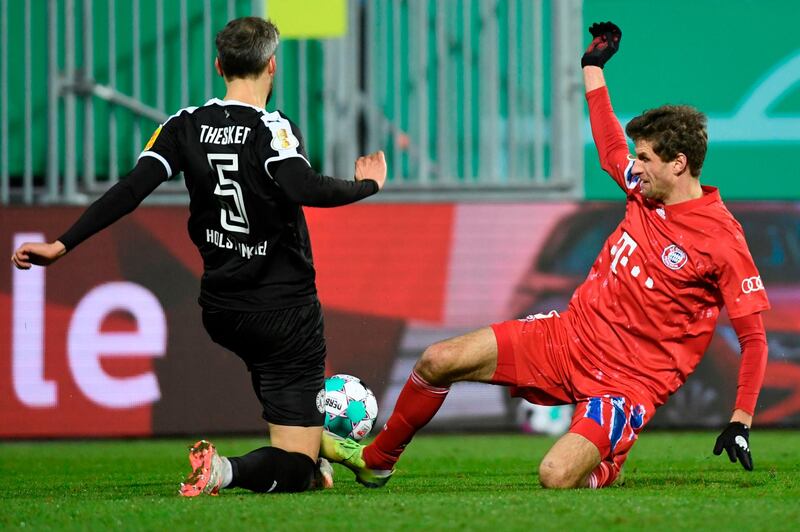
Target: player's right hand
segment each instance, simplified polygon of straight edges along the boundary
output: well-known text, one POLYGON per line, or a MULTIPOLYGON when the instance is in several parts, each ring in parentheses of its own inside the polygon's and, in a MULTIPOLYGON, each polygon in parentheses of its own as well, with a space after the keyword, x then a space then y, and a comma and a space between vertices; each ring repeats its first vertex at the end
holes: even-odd
POLYGON ((360 157, 355 161, 355 180, 360 181, 366 179, 374 180, 378 185, 379 189, 382 189, 386 179, 387 167, 384 152, 379 150, 379 151, 360 157))
POLYGON ((57 260, 66 253, 66 249, 63 243, 59 241, 49 243, 35 243, 27 242, 18 247, 12 256, 12 263, 19 269, 28 270, 32 265, 48 266, 57 260))
POLYGON ((726 451, 731 462, 734 463, 738 460, 744 469, 749 471, 753 471, 753 465, 752 458, 749 446, 749 427, 740 422, 731 422, 726 428, 718 437, 713 451, 715 455, 720 455, 724 449, 726 451))
POLYGON ((591 24, 589 31, 593 38, 582 57, 581 62, 581 67, 592 66, 603 68, 605 64, 618 50, 622 34, 620 28, 613 23, 609 21, 591 24))

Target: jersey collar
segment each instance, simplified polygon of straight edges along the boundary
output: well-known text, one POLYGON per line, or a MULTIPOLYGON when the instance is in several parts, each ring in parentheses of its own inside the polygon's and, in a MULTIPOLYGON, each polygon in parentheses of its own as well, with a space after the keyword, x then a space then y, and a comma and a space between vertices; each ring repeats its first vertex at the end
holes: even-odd
POLYGON ((205 106, 213 105, 228 106, 232 105, 243 106, 253 109, 262 113, 269 114, 264 108, 260 107, 254 106, 250 104, 236 100, 222 100, 217 98, 213 98, 207 101, 205 106))
POLYGON ((702 185, 703 196, 702 197, 670 205, 663 205, 661 206, 669 215, 674 216, 702 207, 721 200, 718 188, 712 186, 702 185))

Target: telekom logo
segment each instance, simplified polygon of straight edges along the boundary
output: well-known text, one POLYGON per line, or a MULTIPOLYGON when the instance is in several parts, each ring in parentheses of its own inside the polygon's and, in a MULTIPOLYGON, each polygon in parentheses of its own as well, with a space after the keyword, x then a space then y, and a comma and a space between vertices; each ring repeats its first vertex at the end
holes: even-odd
MULTIPOLYGON (((68 329, 67 350, 69 368, 79 389, 94 403, 107 408, 131 408, 153 403, 161 397, 156 377, 151 371, 124 378, 114 377, 106 373, 101 365, 101 357, 131 356, 157 358, 163 357, 166 351, 167 330, 165 314, 159 302, 151 292, 138 284, 127 282, 115 282, 101 285, 93 289, 82 298, 74 310, 68 329), (135 319, 138 328, 132 332, 102 332, 101 327, 105 318, 115 311, 125 311, 135 319)), ((45 285, 45 268, 33 266, 30 270, 22 271, 12 267, 12 378, 14 391, 20 402, 29 407, 47 408, 57 406, 57 383, 44 377, 45 285)), ((14 236, 14 249, 25 241, 43 241, 42 234, 19 233, 14 236)))
POLYGON ((620 264, 624 267, 628 264, 628 258, 635 250, 638 246, 634 239, 626 232, 623 232, 622 235, 618 241, 611 249, 611 254, 614 256, 610 267, 613 272, 617 274, 617 265, 620 264))
MULTIPOLYGON (((636 242, 627 232, 623 231, 622 235, 615 245, 610 250, 613 257, 610 268, 617 275, 617 266, 628 267, 630 261, 629 257, 634 253, 638 246, 636 242)), ((629 270, 632 277, 637 278, 643 273, 642 268, 638 265, 631 264, 629 270)), ((643 283, 646 288, 652 289, 654 285, 653 279, 649 276, 643 275, 645 278, 643 283)))

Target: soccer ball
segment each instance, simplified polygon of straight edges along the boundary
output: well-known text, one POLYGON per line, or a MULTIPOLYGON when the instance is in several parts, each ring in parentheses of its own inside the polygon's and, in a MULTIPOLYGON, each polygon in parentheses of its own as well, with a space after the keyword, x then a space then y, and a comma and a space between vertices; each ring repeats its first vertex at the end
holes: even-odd
POLYGON ((325 384, 325 413, 324 428, 332 433, 355 440, 361 440, 370 432, 377 416, 378 408, 376 399, 372 391, 358 378, 350 375, 338 374, 326 379, 325 384))

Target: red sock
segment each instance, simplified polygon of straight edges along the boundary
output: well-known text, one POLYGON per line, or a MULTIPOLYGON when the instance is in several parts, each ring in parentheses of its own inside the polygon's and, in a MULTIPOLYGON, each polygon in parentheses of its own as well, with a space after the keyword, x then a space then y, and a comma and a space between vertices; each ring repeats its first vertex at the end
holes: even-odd
POLYGON ((606 461, 601 461, 599 465, 593 470, 588 479, 588 488, 597 489, 610 486, 618 477, 620 470, 618 466, 614 462, 606 461))
POLYGON ((363 456, 368 467, 375 469, 392 469, 406 446, 411 440, 416 432, 423 427, 432 419, 443 403, 450 388, 444 388, 432 386, 419 376, 416 372, 412 372, 398 398, 393 412, 384 427, 372 443, 364 449, 363 456))

